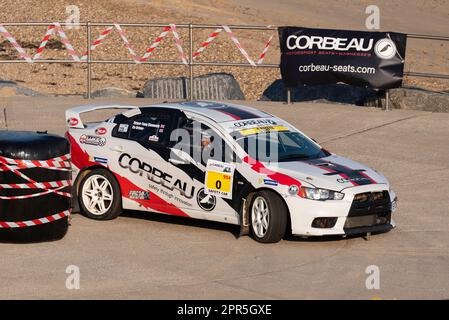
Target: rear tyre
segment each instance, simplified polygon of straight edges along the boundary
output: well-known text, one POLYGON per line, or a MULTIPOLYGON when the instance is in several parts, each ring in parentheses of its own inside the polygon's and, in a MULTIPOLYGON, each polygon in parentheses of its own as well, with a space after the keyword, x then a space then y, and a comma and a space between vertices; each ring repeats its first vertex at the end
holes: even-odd
POLYGON ((250 209, 250 218, 252 235, 255 240, 262 243, 275 243, 280 241, 284 236, 286 231, 288 210, 282 199, 276 194, 272 192, 264 190, 256 193, 253 197, 252 203, 250 209))
POLYGON ((114 219, 121 214, 122 210, 121 198, 121 194, 119 185, 112 173, 104 169, 95 169, 87 174, 80 182, 78 197, 82 214, 92 219, 99 220, 110 220, 114 219))

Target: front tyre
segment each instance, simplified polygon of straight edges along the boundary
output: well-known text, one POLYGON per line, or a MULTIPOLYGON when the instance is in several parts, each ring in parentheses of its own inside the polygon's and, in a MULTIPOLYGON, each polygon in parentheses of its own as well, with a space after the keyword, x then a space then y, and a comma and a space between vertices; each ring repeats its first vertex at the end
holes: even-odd
POLYGON ((284 236, 286 231, 288 211, 284 202, 278 195, 272 192, 264 190, 256 193, 253 198, 250 211, 251 215, 251 229, 253 237, 256 241, 263 243, 275 243, 280 241, 284 236))
POLYGON ((81 211, 84 215, 92 219, 99 220, 110 220, 119 216, 122 210, 120 188, 113 174, 107 170, 103 169, 96 169, 88 173, 81 181, 78 195, 81 211))

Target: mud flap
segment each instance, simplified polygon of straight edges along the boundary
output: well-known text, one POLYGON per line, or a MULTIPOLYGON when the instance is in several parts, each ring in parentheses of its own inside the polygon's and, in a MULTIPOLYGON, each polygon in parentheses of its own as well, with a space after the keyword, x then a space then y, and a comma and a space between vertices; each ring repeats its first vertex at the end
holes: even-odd
POLYGON ((249 210, 250 212, 250 206, 253 195, 251 194, 250 193, 246 199, 242 199, 242 203, 240 211, 239 218, 240 231, 238 237, 245 236, 243 235, 248 235, 250 232, 250 215, 249 210))

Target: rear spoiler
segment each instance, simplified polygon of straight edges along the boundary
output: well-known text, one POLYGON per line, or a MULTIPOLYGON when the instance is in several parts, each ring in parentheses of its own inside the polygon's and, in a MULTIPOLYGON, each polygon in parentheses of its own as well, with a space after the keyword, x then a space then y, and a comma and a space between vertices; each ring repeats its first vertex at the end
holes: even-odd
POLYGON ((66 120, 67 125, 71 128, 85 128, 80 117, 81 114, 93 111, 105 109, 129 109, 127 110, 135 109, 139 109, 139 106, 119 105, 85 105, 66 110, 65 114, 66 120))

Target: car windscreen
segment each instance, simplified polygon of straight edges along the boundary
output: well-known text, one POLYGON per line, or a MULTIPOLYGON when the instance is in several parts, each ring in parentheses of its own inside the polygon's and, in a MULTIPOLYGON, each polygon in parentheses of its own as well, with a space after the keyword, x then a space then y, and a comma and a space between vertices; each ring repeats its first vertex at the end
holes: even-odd
POLYGON ((299 132, 285 130, 287 131, 272 131, 258 132, 245 136, 235 137, 236 140, 242 147, 248 155, 257 160, 267 162, 283 162, 322 158, 330 155, 314 143, 309 139, 299 132))

